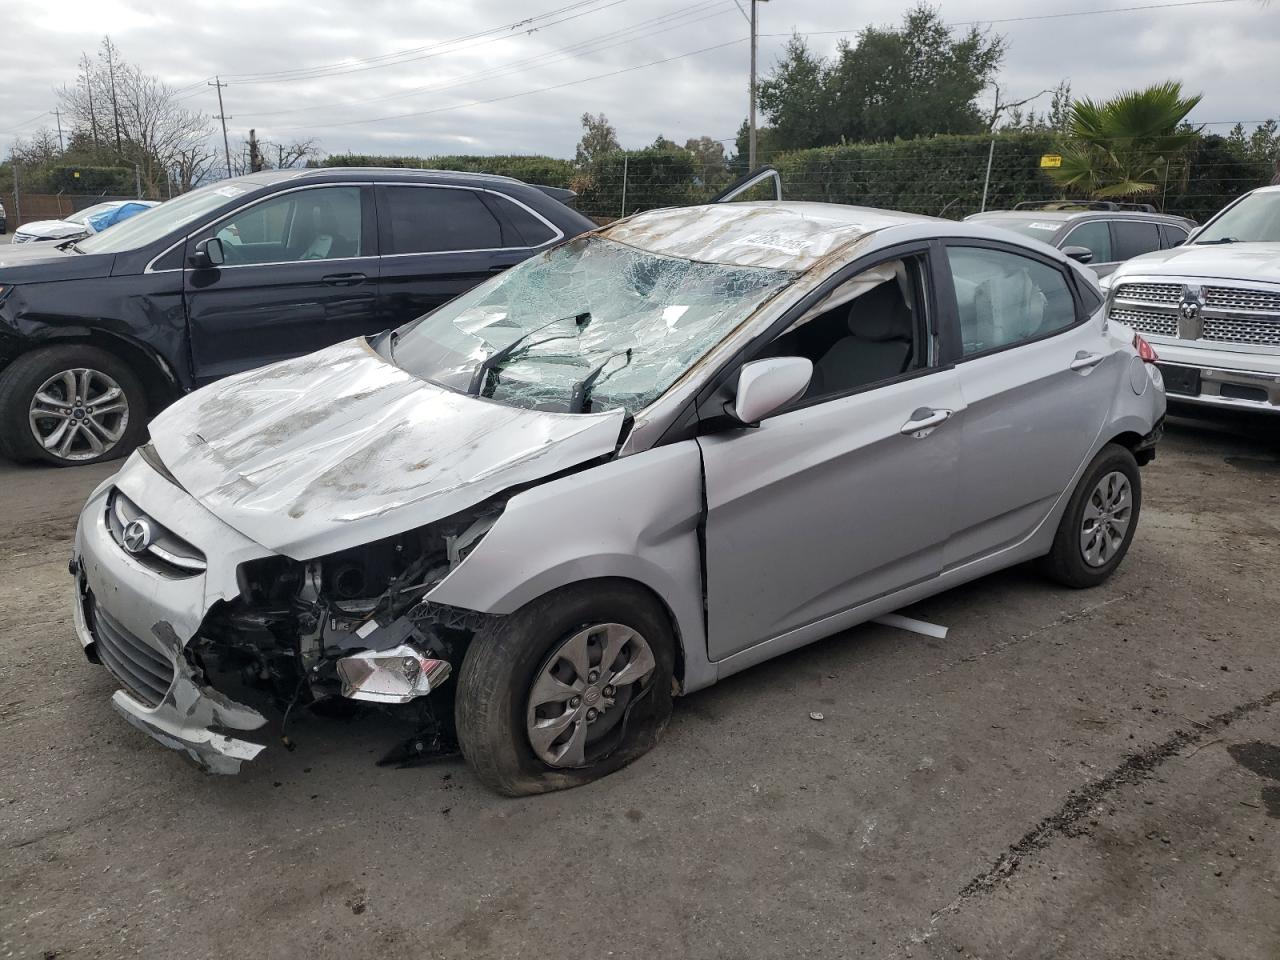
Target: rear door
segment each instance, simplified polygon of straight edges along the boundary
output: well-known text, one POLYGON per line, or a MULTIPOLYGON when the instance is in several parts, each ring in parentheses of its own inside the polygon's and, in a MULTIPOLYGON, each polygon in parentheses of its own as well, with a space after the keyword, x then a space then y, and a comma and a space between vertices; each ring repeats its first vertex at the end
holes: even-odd
POLYGON ((198 383, 309 352, 354 336, 376 332, 378 263, 372 187, 358 184, 323 184, 286 191, 258 200, 226 216, 187 240, 188 255, 198 241, 216 236, 222 243, 226 262, 218 269, 184 269, 184 291, 194 375, 198 383))
POLYGON ((1152 221, 1129 219, 1118 219, 1111 221, 1115 260, 1122 262, 1143 254, 1161 249, 1161 241, 1158 224, 1152 221))
POLYGON ((947 264, 937 273, 952 282, 948 313, 959 335, 960 357, 955 367, 965 406, 957 486, 956 529, 945 551, 944 566, 948 569, 1016 544, 1032 533, 1071 483, 1106 421, 1121 377, 1127 377, 1128 357, 1113 352, 1103 332, 1100 312, 1090 316, 1065 266, 1022 249, 983 241, 948 241, 945 248, 947 264))
POLYGON ((526 207, 509 198, 478 189, 441 185, 381 184, 376 188, 383 253, 379 305, 382 328, 397 326, 426 313, 528 257, 533 246, 558 238, 562 233, 526 207), (526 240, 527 233, 534 233, 536 238, 526 240))
POLYGON ((1099 277, 1107 275, 1119 265, 1113 253, 1113 245, 1109 221, 1103 220, 1090 220, 1078 224, 1071 229, 1057 247, 1064 250, 1072 245, 1089 249, 1093 256, 1088 265, 1099 277))

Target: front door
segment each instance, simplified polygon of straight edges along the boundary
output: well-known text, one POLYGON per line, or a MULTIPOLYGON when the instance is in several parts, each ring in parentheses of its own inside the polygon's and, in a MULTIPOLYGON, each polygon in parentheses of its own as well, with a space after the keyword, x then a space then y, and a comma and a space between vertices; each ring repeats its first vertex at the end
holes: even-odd
POLYGON ((306 353, 355 336, 373 333, 381 329, 377 315, 378 262, 374 216, 369 188, 356 185, 323 185, 285 192, 259 201, 230 215, 188 241, 188 251, 201 239, 217 236, 221 241, 226 262, 218 269, 184 269, 184 290, 195 378, 200 384, 237 372, 306 353))
POLYGON ((948 569, 1022 541, 1036 529, 1071 483, 1102 429, 1121 377, 1128 377, 1129 356, 1115 351, 1102 331, 1100 313, 1090 317, 1076 300, 1063 265, 991 245, 951 244, 946 247, 962 353, 956 368, 966 410, 958 426, 963 451, 957 485, 956 528, 945 552, 948 569))
POLYGON ((941 571, 943 545, 951 527, 959 437, 954 425, 964 410, 955 372, 930 357, 926 257, 922 254, 880 263, 836 288, 812 316, 792 325, 763 352, 768 356, 806 355, 816 367, 810 390, 794 407, 765 419, 758 427, 734 429, 702 438, 707 510, 705 535, 709 656, 715 661, 935 575, 941 571))

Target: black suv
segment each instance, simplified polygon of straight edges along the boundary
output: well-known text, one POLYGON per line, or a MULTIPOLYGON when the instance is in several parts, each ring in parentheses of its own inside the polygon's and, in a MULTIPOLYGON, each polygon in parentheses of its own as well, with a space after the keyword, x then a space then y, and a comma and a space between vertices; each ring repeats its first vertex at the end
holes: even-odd
POLYGON ((488 175, 394 169, 327 168, 254 173, 197 189, 92 237, 67 244, 0 248, 0 454, 19 460, 41 459, 61 465, 105 460, 125 454, 144 438, 147 417, 179 394, 222 377, 399 325, 427 312, 538 251, 596 226, 569 206, 573 193, 488 175))
POLYGON ((1040 240, 1058 249, 1071 258, 1086 264, 1101 278, 1113 272, 1121 263, 1138 255, 1181 245, 1196 226, 1194 221, 1183 217, 1160 213, 1150 204, 1121 203, 1110 201, 1049 201, 1020 203, 1008 211, 990 211, 969 216, 965 220, 982 222, 1040 240))

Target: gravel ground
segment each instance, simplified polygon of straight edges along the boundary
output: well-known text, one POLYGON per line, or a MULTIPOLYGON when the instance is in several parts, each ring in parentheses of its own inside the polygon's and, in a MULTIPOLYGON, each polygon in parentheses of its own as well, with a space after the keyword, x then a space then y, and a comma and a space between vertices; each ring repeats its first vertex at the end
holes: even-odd
POLYGON ((1145 470, 1146 501, 1135 547, 1113 581, 1089 593, 1053 588, 1022 568, 937 596, 911 612, 952 628, 942 642, 877 626, 859 627, 681 700, 664 744, 630 768, 590 788, 528 800, 504 800, 482 790, 459 762, 402 771, 372 765, 401 732, 378 718, 338 721, 302 716, 291 731, 297 750, 269 749, 237 778, 206 777, 125 724, 109 707, 110 677, 83 659, 71 631, 67 561, 77 507, 108 469, 49 470, 0 464, 0 771, 0 957, 619 957, 774 958, 821 957, 1280 957, 1280 665, 1276 611, 1280 524, 1280 424, 1174 421, 1156 462, 1145 470))

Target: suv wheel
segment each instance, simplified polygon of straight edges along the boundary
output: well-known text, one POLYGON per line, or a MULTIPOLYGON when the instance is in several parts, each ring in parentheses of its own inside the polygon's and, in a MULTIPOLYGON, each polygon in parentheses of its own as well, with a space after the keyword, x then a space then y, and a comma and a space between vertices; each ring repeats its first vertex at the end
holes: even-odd
POLYGON ((473 638, 460 670, 456 699, 457 732, 462 752, 481 781, 498 792, 513 796, 541 793, 586 784, 626 765, 654 746, 671 716, 674 637, 665 609, 645 591, 624 581, 595 581, 562 589, 534 601, 512 615, 496 618, 473 638))
POLYGON ((42 460, 62 467, 113 460, 132 451, 145 435, 146 401, 142 383, 122 360, 99 348, 79 344, 44 348, 19 356, 0 375, 0 454, 18 461, 42 460))
POLYGON ((1097 586, 1109 578, 1125 556, 1135 534, 1141 507, 1141 482, 1138 465, 1131 451, 1116 444, 1108 444, 1099 453, 1086 470, 1071 497, 1056 534, 1052 550, 1042 561, 1042 570, 1052 579, 1066 586, 1081 588, 1097 586))

